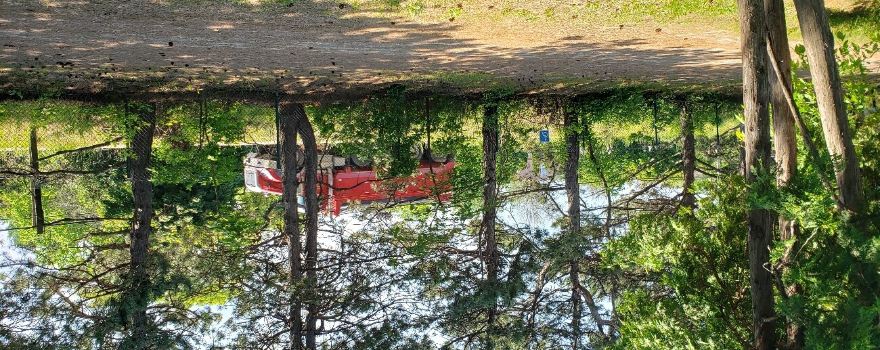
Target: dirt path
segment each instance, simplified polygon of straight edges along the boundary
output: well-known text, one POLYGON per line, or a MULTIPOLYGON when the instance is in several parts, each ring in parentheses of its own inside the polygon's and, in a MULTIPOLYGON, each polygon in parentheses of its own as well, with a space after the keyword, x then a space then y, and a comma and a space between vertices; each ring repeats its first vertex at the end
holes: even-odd
POLYGON ((604 27, 583 19, 573 19, 570 26, 542 26, 540 21, 482 21, 472 18, 468 20, 428 21, 361 10, 335 2, 302 0, 289 7, 253 8, 228 4, 188 3, 164 4, 146 0, 61 2, 8 0, 0 3, 0 83, 10 90, 49 85, 80 92, 99 92, 113 90, 182 90, 204 88, 230 88, 250 90, 284 90, 297 93, 327 93, 376 87, 398 82, 479 90, 493 84, 509 84, 521 91, 564 90, 592 90, 619 84, 654 84, 680 86, 733 86, 739 78, 738 38, 728 30, 647 23, 604 27))

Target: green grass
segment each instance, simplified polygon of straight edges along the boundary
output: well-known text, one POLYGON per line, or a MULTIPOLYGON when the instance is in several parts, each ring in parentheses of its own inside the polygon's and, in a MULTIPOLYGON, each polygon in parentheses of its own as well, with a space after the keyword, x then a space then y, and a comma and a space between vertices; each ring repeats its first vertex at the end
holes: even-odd
POLYGON ((111 139, 109 128, 101 122, 108 114, 113 112, 111 107, 100 107, 72 102, 62 102, 46 99, 31 101, 8 101, 0 103, 0 129, 5 131, 0 137, 0 150, 18 152, 27 150, 29 146, 29 140, 30 130, 33 125, 37 128, 38 146, 41 151, 51 152, 82 147, 105 141, 111 139))
MULTIPOLYGON (((71 130, 71 126, 57 123, 39 125, 37 129, 38 141, 38 150, 49 153, 62 150, 80 148, 111 139, 109 133, 100 127, 96 127, 89 130, 71 130)), ((0 128, 8 131, 0 139, 0 150, 24 154, 29 148, 29 131, 32 124, 27 122, 7 122, 0 122, 0 128)))
MULTIPOLYGON (((454 17, 501 20, 524 20, 528 21, 545 20, 552 22, 570 22, 575 18, 582 25, 601 25, 636 24, 648 21, 660 23, 700 21, 715 22, 720 19, 729 22, 736 22, 736 2, 732 0, 716 0, 712 1, 698 0, 642 0, 628 1, 624 0, 594 1, 579 3, 558 0, 528 1, 505 0, 499 1, 473 0, 403 0, 400 5, 404 8, 416 2, 420 11, 407 11, 407 15, 419 17, 425 20, 438 20, 453 11, 457 12, 454 17)), ((379 0, 362 0, 361 3, 375 2, 379 0)))
POLYGON ((534 21, 540 18, 535 12, 528 9, 519 8, 515 8, 507 6, 502 9, 500 17, 505 18, 509 18, 520 19, 528 21, 534 21))
POLYGON ((348 10, 341 13, 365 11, 381 13, 386 16, 399 16, 426 21, 447 22, 450 18, 459 19, 517 21, 525 20, 530 23, 540 19, 550 25, 565 24, 577 19, 576 24, 588 26, 633 25, 645 22, 667 23, 700 21, 706 23, 714 23, 718 21, 736 22, 736 0, 606 0, 579 2, 560 0, 422 0, 169 0, 169 4, 183 6, 210 6, 214 4, 232 4, 243 9, 272 10, 289 7, 295 9, 313 8, 332 10, 342 5, 348 10))
POLYGON ((512 82, 505 79, 500 79, 491 73, 479 72, 435 72, 423 78, 437 82, 441 85, 454 89, 488 91, 506 91, 512 89, 512 82))
MULTIPOLYGON (((483 23, 521 23, 551 28, 578 27, 589 28, 622 26, 631 27, 675 24, 686 26, 695 26, 695 30, 706 28, 718 29, 738 34, 737 0, 602 0, 582 1, 552 0, 218 0, 219 3, 233 4, 246 8, 270 10, 286 7, 306 11, 316 9, 323 14, 340 16, 352 13, 371 12, 370 16, 391 17, 402 17, 424 22, 469 21, 483 23), (344 10, 336 8, 344 5, 344 10)), ((848 10, 829 9, 829 16, 835 31, 842 31, 857 42, 863 43, 869 40, 880 40, 880 0, 856 0, 855 6, 848 10)), ((786 0, 786 19, 792 41, 800 39, 797 20, 791 1, 786 0)), ((170 0, 172 4, 190 4, 211 5, 211 0, 170 0)))
POLYGON ((407 1, 403 7, 406 14, 410 17, 415 17, 421 15, 426 9, 426 4, 420 0, 414 1, 407 1))
POLYGON ((870 41, 880 41, 880 0, 862 0, 854 8, 847 10, 828 10, 829 19, 834 30, 846 33, 848 38, 858 43, 862 43, 870 41))

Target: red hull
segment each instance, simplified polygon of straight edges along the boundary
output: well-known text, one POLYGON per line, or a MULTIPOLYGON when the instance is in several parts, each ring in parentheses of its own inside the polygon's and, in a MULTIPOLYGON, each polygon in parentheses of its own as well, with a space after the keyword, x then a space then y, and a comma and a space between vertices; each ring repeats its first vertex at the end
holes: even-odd
MULTIPOLYGON (((451 197, 451 187, 449 183, 449 177, 455 165, 455 162, 434 162, 422 161, 417 169, 417 174, 407 177, 380 179, 371 167, 359 168, 345 166, 319 170, 317 190, 323 209, 331 208, 334 215, 338 215, 342 206, 351 203, 358 203, 382 201, 411 201, 434 197, 445 202, 451 197)), ((245 161, 245 182, 249 191, 280 195, 283 191, 280 171, 271 166, 275 163, 249 157, 245 161)), ((302 180, 302 172, 298 176, 302 180)))

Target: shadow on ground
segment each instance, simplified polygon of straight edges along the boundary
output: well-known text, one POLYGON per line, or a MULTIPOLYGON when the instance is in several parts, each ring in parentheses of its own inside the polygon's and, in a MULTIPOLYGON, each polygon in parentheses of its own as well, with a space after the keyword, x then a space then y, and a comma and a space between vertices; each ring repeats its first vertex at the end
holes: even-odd
POLYGON ((502 88, 528 93, 554 91, 569 92, 592 91, 610 87, 632 85, 733 87, 739 79, 739 53, 729 47, 714 47, 686 41, 657 43, 660 33, 626 38, 586 38, 582 36, 563 36, 532 41, 499 44, 489 38, 462 37, 455 22, 426 24, 356 10, 323 1, 300 1, 291 6, 251 7, 227 4, 214 5, 198 2, 163 5, 144 0, 121 3, 106 1, 56 3, 11 0, 0 4, 0 86, 9 94, 30 94, 44 90, 89 94, 193 91, 203 89, 238 91, 283 91, 288 93, 322 95, 346 94, 354 96, 391 84, 403 83, 426 89, 446 89, 466 92, 502 88))

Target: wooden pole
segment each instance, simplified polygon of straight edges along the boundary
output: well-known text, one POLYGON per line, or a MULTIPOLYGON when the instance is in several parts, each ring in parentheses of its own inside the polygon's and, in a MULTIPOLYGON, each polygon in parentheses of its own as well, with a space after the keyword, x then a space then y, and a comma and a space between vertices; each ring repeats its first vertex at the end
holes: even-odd
POLYGON ((31 181, 32 213, 32 225, 36 228, 36 232, 41 235, 44 231, 45 221, 42 199, 41 182, 39 175, 39 162, 37 142, 37 133, 35 125, 30 127, 30 165, 32 174, 31 181))

